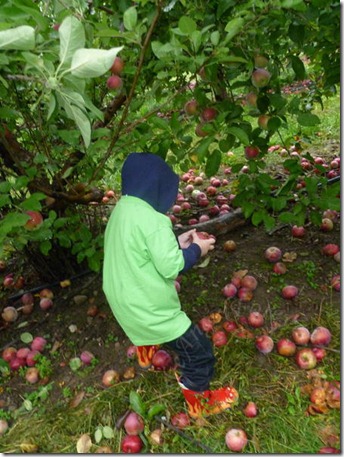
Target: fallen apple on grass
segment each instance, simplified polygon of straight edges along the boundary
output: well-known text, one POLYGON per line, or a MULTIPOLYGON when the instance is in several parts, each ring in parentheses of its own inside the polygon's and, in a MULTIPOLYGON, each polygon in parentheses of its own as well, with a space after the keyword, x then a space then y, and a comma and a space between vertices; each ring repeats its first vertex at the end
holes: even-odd
POLYGON ((314 353, 311 348, 302 348, 297 351, 295 355, 295 360, 299 368, 307 370, 315 368, 317 364, 317 359, 314 353))
POLYGON ((181 412, 174 414, 171 419, 171 423, 172 425, 181 429, 188 427, 190 424, 190 420, 189 416, 185 413, 184 412, 181 412))
POLYGON ((219 330, 215 332, 214 333, 212 336, 212 341, 214 345, 214 346, 219 347, 226 345, 228 341, 227 335, 225 331, 219 330))
POLYGON ((313 345, 328 346, 330 342, 332 337, 331 333, 327 328, 320 326, 314 329, 310 336, 310 341, 313 345))
POLYGON ((283 356, 289 357, 294 355, 296 352, 297 347, 296 346, 295 342, 294 342, 287 338, 282 338, 276 342, 276 349, 278 353, 279 354, 283 356))
POLYGON ((271 337, 267 335, 261 335, 255 338, 255 345, 258 351, 264 354, 270 353, 273 349, 274 347, 274 343, 271 337))
POLYGON ((124 436, 121 442, 121 450, 125 453, 131 453, 135 454, 136 453, 140 453, 143 447, 143 442, 139 436, 135 435, 127 435, 125 436, 124 436))
POLYGON ((284 287, 283 286, 281 293, 283 298, 286 299, 291 300, 297 297, 299 291, 297 287, 293 285, 288 285, 284 287))
POLYGON ((138 435, 143 432, 144 428, 144 423, 143 419, 140 415, 133 411, 128 414, 128 415, 125 420, 123 426, 125 430, 128 435, 138 435))
POLYGON ((8 429, 9 427, 8 423, 6 419, 0 419, 0 436, 4 435, 8 429))
POLYGON ((257 406, 253 401, 249 401, 245 406, 243 410, 243 414, 247 417, 249 418, 253 418, 257 416, 258 414, 258 410, 257 406))
POLYGON ((248 322, 249 325, 254 328, 258 328, 263 326, 264 324, 264 317, 260 312, 256 311, 251 311, 253 312, 250 312, 247 318, 248 322))
POLYGON ((120 376, 118 372, 115 370, 111 369, 106 371, 105 371, 102 377, 102 383, 105 387, 109 387, 119 382, 120 378, 120 376))
POLYGON ((198 325, 202 331, 208 333, 213 331, 213 324, 212 320, 208 317, 204 317, 199 320, 198 325))
POLYGON ((264 255, 267 260, 272 263, 275 263, 279 261, 282 257, 282 252, 279 248, 274 246, 270 246, 265 250, 264 255))
POLYGON ((17 309, 11 306, 8 306, 4 308, 1 315, 2 319, 6 322, 13 322, 17 320, 18 316, 18 314, 17 309))
POLYGON ((247 435, 245 431, 241 429, 237 428, 230 428, 226 433, 225 438, 225 442, 227 446, 231 451, 235 452, 239 452, 243 450, 246 445, 248 441, 247 435))
POLYGON ((293 329, 292 330, 291 335, 294 342, 298 345, 306 345, 309 343, 310 339, 310 332, 307 328, 303 326, 300 326, 293 329))
POLYGON ((159 349, 154 355, 152 359, 152 366, 153 364, 155 370, 162 371, 166 371, 170 369, 173 365, 174 362, 172 356, 166 351, 162 349, 159 349))

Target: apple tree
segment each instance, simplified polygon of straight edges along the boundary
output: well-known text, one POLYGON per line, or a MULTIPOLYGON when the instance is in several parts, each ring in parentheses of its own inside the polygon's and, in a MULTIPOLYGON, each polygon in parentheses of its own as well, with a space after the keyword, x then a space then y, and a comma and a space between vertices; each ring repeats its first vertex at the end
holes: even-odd
POLYGON ((312 112, 314 107, 336 92, 340 79, 340 3, 328 0, 268 0, 264 1, 216 0, 189 2, 182 0, 122 0, 117 2, 74 0, 44 2, 29 0, 0 0, 0 116, 0 209, 0 257, 10 256, 15 251, 23 251, 43 276, 60 278, 86 266, 96 271, 101 267, 104 224, 108 215, 104 197, 109 190, 118 189, 119 171, 126 155, 133 151, 150 151, 160 155, 182 171, 194 166, 203 168, 208 176, 216 174, 228 150, 242 150, 236 170, 247 164, 248 173, 238 175, 236 204, 255 225, 263 223, 270 229, 277 220, 301 224, 307 217, 319 224, 321 211, 328 208, 339 209, 339 184, 329 185, 325 170, 318 164, 319 174, 310 177, 290 153, 305 128, 319 124, 322 120, 312 112), (266 164, 272 137, 276 133, 288 153, 283 164, 286 174, 280 180, 269 175, 266 164), (307 79, 310 90, 286 95, 283 87, 307 79), (301 175, 305 186, 299 191, 296 204, 291 207, 301 175), (297 124, 296 132, 291 136, 288 128, 291 119, 297 124), (248 151, 253 148, 259 151, 253 158, 248 151))

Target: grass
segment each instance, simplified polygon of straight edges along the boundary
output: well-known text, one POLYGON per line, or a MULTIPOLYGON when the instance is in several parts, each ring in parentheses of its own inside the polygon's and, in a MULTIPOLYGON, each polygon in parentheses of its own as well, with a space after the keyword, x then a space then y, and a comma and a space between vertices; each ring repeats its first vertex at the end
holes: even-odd
MULTIPOLYGON (((194 423, 180 434, 163 426, 164 443, 160 446, 149 444, 149 432, 162 425, 154 418, 146 421, 144 437, 147 441, 146 451, 156 453, 207 453, 198 443, 205 443, 213 453, 229 453, 224 441, 225 432, 232 427, 244 429, 250 439, 244 453, 282 454, 287 453, 316 453, 324 444, 321 438, 323 431, 329 427, 339 436, 340 410, 331 409, 327 415, 305 416, 309 400, 307 395, 302 394, 301 386, 309 382, 307 371, 297 369, 294 362, 275 353, 263 355, 256 351, 250 339, 238 339, 231 335, 227 346, 215 349, 217 360, 217 373, 212 384, 214 388, 224 384, 235 385, 240 394, 239 404, 231 410, 217 416, 210 417, 201 425, 194 423), (248 400, 256 402, 260 411, 256 419, 243 416, 242 409, 248 400)), ((63 388, 64 401, 52 404, 49 398, 49 385, 40 388, 25 399, 31 401, 31 407, 16 412, 16 417, 12 427, 1 439, 1 451, 5 453, 19 453, 27 446, 33 446, 38 453, 75 453, 77 440, 84 434, 89 434, 93 442, 91 452, 96 452, 100 446, 110 446, 114 453, 119 453, 123 430, 115 427, 117 419, 128 409, 130 392, 135 390, 148 408, 157 404, 164 404, 166 409, 163 413, 167 419, 177 412, 185 410, 184 402, 175 381, 173 372, 154 372, 148 371, 130 381, 119 383, 107 389, 91 389, 80 404, 73 407, 67 386, 63 388), (95 438, 96 429, 109 426, 114 430, 113 437, 108 439, 103 436, 97 444, 95 438)), ((323 325, 331 328, 334 342, 319 371, 319 375, 330 380, 339 378, 340 366, 339 344, 340 338, 340 311, 332 309, 330 303, 314 316, 310 325, 323 325)), ((286 334, 293 327, 289 324, 277 330, 274 339, 286 334)))

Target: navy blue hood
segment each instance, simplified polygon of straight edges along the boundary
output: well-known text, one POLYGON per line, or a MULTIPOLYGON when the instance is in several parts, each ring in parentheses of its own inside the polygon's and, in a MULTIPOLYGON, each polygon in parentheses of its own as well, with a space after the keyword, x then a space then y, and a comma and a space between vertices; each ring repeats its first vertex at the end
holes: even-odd
POLYGON ((128 155, 123 165, 121 177, 122 177, 122 195, 130 195, 141 199, 147 202, 157 211, 164 214, 170 209, 176 199, 178 193, 179 177, 167 164, 162 158, 152 153, 143 152, 141 153, 132 153, 128 155))

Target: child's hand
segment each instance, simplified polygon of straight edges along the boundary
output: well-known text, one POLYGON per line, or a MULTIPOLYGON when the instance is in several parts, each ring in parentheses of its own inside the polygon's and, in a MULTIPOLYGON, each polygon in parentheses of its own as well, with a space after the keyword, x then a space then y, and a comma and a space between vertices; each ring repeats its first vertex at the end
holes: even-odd
POLYGON ((193 229, 179 235, 178 238, 179 244, 181 249, 185 249, 188 248, 193 241, 192 234, 196 232, 196 229, 193 229))
POLYGON ((208 252, 209 251, 214 249, 215 239, 216 238, 210 237, 206 239, 202 237, 196 232, 195 231, 192 235, 193 243, 197 244, 201 249, 201 257, 205 256, 208 252))

